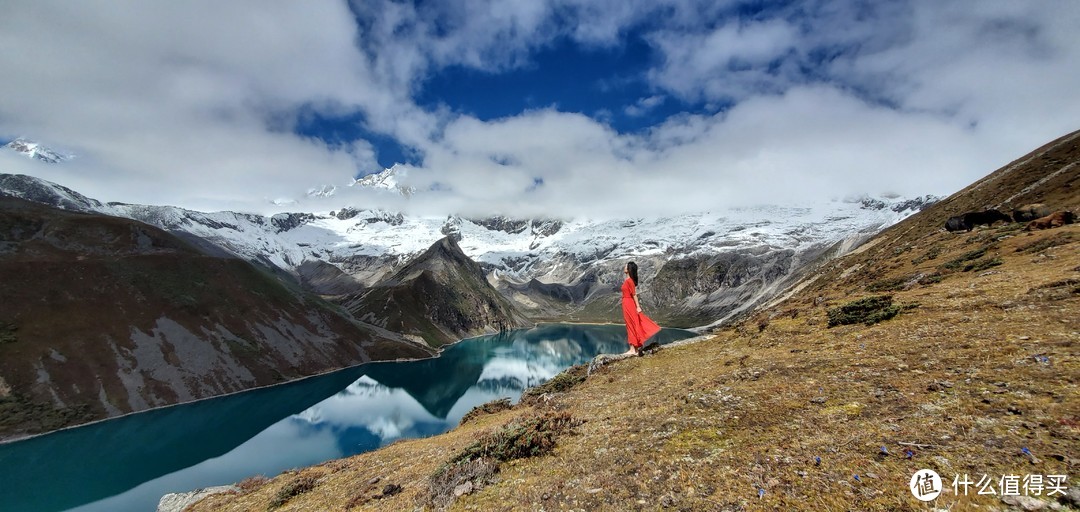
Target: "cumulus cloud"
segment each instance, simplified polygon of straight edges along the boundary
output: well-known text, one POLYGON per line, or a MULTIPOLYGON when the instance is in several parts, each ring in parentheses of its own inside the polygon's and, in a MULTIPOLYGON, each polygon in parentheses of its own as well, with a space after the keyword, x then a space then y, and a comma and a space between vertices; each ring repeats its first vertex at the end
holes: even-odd
MULTIPOLYGON (((3 171, 40 175, 104 200, 173 204, 204 209, 270 210, 270 199, 300 197, 313 186, 339 185, 338 202, 439 213, 588 216, 658 215, 760 202, 820 201, 856 193, 947 194, 1076 126, 1080 104, 1072 99, 1080 85, 1079 3, 1003 1, 862 3, 817 1, 753 10, 734 2, 687 0, 581 0, 428 2, 422 7, 390 0, 287 2, 42 2, 14 5, 1 20, 0 137, 29 136, 76 153, 81 158, 57 167, 3 156, 3 171), (495 74, 534 65, 534 54, 566 40, 587 49, 620 47, 631 37, 646 41, 654 54, 646 71, 632 78, 644 92, 620 108, 590 115, 551 108, 523 111, 502 119, 479 119, 444 106, 423 108, 415 100, 433 74, 455 66, 495 74), (408 184, 424 191, 408 202, 343 186, 355 175, 377 170, 376 146, 362 139, 334 145, 295 133, 306 116, 357 117, 368 132, 392 138, 419 158, 406 169, 408 184), (687 110, 641 131, 623 134, 613 127, 616 114, 639 118, 677 101, 687 110)), ((339 208, 324 201, 296 207, 339 208)))

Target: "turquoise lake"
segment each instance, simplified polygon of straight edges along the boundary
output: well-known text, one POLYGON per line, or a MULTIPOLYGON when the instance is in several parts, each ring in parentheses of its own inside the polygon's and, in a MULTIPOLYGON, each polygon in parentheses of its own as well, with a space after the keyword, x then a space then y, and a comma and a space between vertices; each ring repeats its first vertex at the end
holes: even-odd
MULTIPOLYGON (((89 511, 153 511, 163 494, 237 482, 255 475, 275 476, 282 471, 373 450, 399 439, 432 436, 452 429, 471 408, 505 396, 516 402, 526 388, 545 382, 569 366, 586 362, 598 354, 626 351, 626 329, 620 325, 605 326, 552 324, 465 340, 445 349, 439 357, 419 361, 371 363, 291 383, 136 414, 0 446, 0 501, 6 510, 37 512, 66 510, 89 511)), ((663 344, 695 335, 688 331, 665 329, 655 337, 663 344)))

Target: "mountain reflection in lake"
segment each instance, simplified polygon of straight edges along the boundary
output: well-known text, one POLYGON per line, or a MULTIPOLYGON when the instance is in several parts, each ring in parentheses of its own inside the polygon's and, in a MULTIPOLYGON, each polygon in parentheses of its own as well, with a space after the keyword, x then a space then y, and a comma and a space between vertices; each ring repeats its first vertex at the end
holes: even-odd
MULTIPOLYGON (((398 439, 431 436, 453 428, 468 411, 481 404, 506 396, 516 402, 525 388, 545 382, 569 366, 586 362, 599 353, 622 353, 626 348, 624 326, 554 324, 466 340, 444 350, 440 357, 418 361, 373 363, 287 384, 138 414, 0 446, 0 501, 13 510, 42 511, 73 509, 83 511, 153 510, 162 494, 231 483, 256 475, 273 476, 289 468, 306 466, 375 449, 398 439)), ((663 343, 689 337, 691 332, 666 329, 656 336, 663 343)))

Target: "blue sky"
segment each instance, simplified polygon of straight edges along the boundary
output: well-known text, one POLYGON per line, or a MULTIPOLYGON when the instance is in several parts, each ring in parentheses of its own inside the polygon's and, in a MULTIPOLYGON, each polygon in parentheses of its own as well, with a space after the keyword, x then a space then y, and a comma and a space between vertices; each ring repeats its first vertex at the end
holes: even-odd
POLYGON ((744 2, 732 0, 476 0, 419 2, 320 0, 302 3, 253 1, 156 3, 117 0, 93 4, 46 0, 14 3, 1 19, 0 140, 24 136, 78 155, 78 159, 58 167, 0 154, 0 171, 39 175, 101 199, 264 212, 285 209, 335 209, 347 204, 432 213, 618 216, 662 215, 748 204, 813 203, 866 194, 948 194, 1063 133, 1079 128, 1080 3, 1049 1, 858 1, 744 2), (357 177, 395 164, 406 183, 429 192, 406 201, 345 186, 357 177), (306 190, 327 185, 340 187, 332 199, 309 199, 306 190), (274 200, 296 200, 282 208, 274 200))

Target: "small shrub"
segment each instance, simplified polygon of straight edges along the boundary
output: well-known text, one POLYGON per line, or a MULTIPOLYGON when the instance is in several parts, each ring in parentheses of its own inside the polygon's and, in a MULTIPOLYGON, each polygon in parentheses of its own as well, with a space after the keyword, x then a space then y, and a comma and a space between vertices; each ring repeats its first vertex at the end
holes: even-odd
POLYGON ((1041 252, 1049 248, 1067 244, 1073 241, 1072 234, 1066 233, 1048 237, 1042 238, 1033 242, 1017 247, 1015 252, 1020 252, 1030 254, 1041 252))
POLYGON ((435 510, 444 510, 450 506, 458 496, 474 492, 493 482, 495 476, 499 470, 499 464, 495 461, 482 458, 459 464, 446 464, 429 478, 428 502, 435 510))
POLYGON ((937 273, 933 273, 925 276, 919 279, 918 283, 925 286, 938 283, 942 281, 944 277, 942 274, 937 273))
POLYGON ((940 266, 944 269, 953 271, 961 269, 966 262, 979 259, 985 255, 987 248, 981 248, 964 254, 958 258, 949 261, 940 266))
POLYGON ((298 476, 285 484, 274 496, 269 505, 268 509, 271 510, 282 506, 295 497, 299 495, 310 491, 316 486, 317 480, 316 476, 309 475, 307 476, 298 476))
POLYGON ((984 258, 967 264, 963 269, 964 272, 978 272, 992 267, 1001 265, 1004 262, 999 258, 996 257, 992 258, 984 258))
POLYGON ((916 265, 920 264, 928 260, 934 260, 941 254, 942 250, 940 246, 935 246, 930 248, 927 252, 920 256, 912 260, 912 263, 916 265))
POLYGON ((764 332, 768 326, 770 322, 768 316, 763 316, 757 320, 757 324, 758 332, 764 332))
POLYGON ((463 425, 476 418, 483 415, 493 414, 505 410, 511 409, 512 407, 509 398, 500 398, 476 407, 469 411, 460 421, 459 425, 463 425))
POLYGON ((911 276, 902 276, 894 278, 886 279, 873 282, 866 286, 866 290, 872 292, 897 291, 903 289, 907 283, 911 280, 911 276))
POLYGON ((260 488, 270 481, 268 478, 262 475, 257 475, 245 479, 236 484, 242 493, 249 493, 260 488))
POLYGON ((901 307, 893 304, 893 297, 888 295, 863 298, 828 310, 828 327, 860 323, 871 325, 894 317, 901 311, 901 307))
POLYGON ((588 373, 588 365, 576 365, 567 369, 546 382, 528 389, 523 394, 521 400, 521 404, 532 404, 538 401, 539 397, 547 393, 562 393, 585 381, 588 373))
POLYGON ((556 438, 581 423, 572 418, 568 412, 547 413, 510 423, 491 434, 485 436, 463 450, 449 460, 449 464, 458 464, 482 458, 486 458, 499 462, 504 462, 520 458, 534 457, 546 454, 554 449, 556 438))

